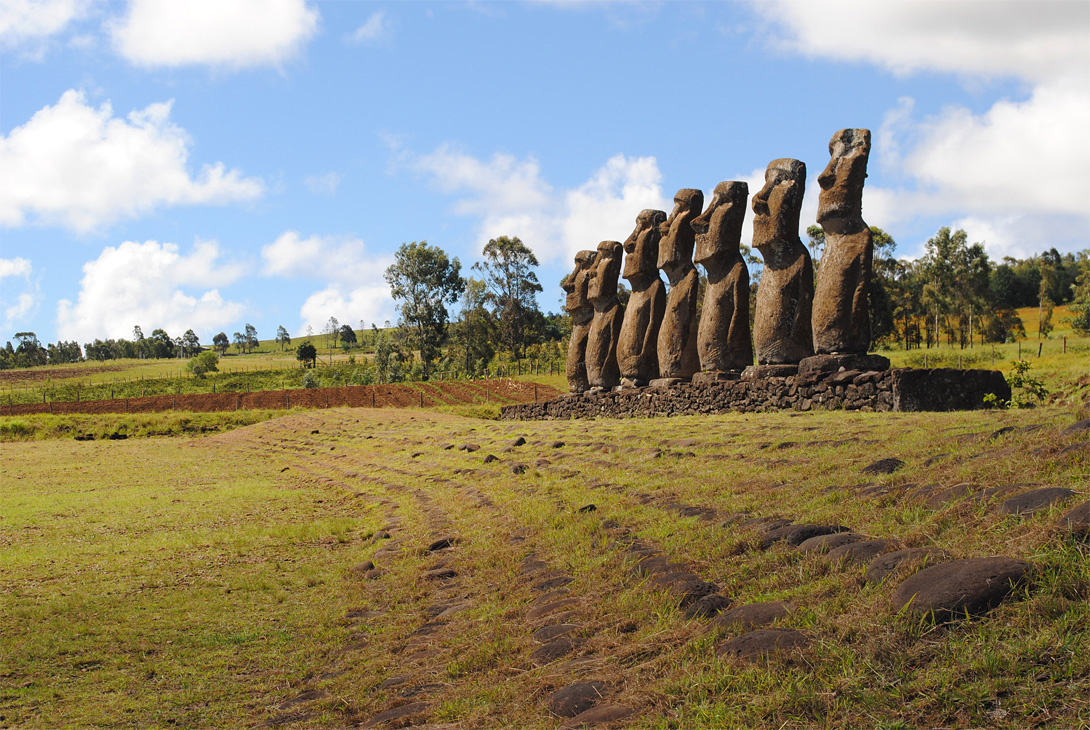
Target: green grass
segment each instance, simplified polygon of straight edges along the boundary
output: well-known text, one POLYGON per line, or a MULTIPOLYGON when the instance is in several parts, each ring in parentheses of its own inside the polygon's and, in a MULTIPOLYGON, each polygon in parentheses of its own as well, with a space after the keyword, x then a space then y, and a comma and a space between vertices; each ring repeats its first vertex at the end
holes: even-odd
POLYGON ((116 439, 120 436, 127 438, 191 435, 221 432, 267 420, 284 414, 285 411, 253 410, 220 412, 131 414, 69 414, 61 415, 37 414, 14 417, 0 416, 0 442, 58 439, 71 439, 79 436, 87 440, 116 439))
POLYGON ((216 435, 112 442, 33 441, 5 444, 0 460, 0 628, 4 650, 0 681, 1 722, 26 727, 253 727, 297 713, 297 727, 334 728, 356 725, 397 704, 427 702, 421 720, 473 727, 559 727, 543 706, 549 693, 581 677, 609 682, 608 700, 634 708, 632 727, 1084 727, 1090 724, 1090 552, 1051 529, 1065 505, 1026 519, 1000 515, 989 501, 926 506, 896 498, 913 484, 1067 486, 1090 498, 1090 456, 1062 449, 1087 437, 1059 437, 1058 430, 1076 419, 1074 409, 1049 406, 1031 410, 931 414, 779 413, 653 419, 512 423, 416 410, 340 409, 295 413, 216 435), (1034 582, 988 615, 937 626, 898 614, 890 599, 895 584, 863 585, 863 566, 837 565, 778 546, 762 552, 757 529, 723 525, 727 516, 741 512, 847 525, 866 534, 945 550, 954 556, 1013 555, 1036 565, 1034 582), (675 598, 634 575, 621 538, 625 531, 718 585, 737 603, 788 599, 800 607, 779 624, 802 629, 815 643, 801 654, 763 663, 719 659, 715 647, 739 631, 707 633, 705 621, 685 619, 675 598), (530 555, 569 577, 584 664, 533 666, 528 609, 538 594, 519 568, 530 555), (893 455, 908 465, 892 475, 866 478, 862 466, 893 455), (672 502, 715 509, 715 520, 678 516, 672 502), (449 584, 426 580, 424 573, 442 562, 459 573, 449 584), (455 548, 428 555, 421 549, 440 534, 458 537, 455 548), (384 574, 364 580, 347 568, 372 559, 384 574), (865 481, 890 486, 888 497, 862 497, 865 481), (988 439, 1000 426, 1045 426, 988 439), (379 689, 392 676, 408 677, 401 686, 379 689), (924 460, 942 451, 953 456, 928 466, 924 460), (443 447, 479 443, 476 453, 443 447), (463 608, 444 619, 435 616, 453 604, 463 608), (393 539, 373 539, 384 527, 393 539))

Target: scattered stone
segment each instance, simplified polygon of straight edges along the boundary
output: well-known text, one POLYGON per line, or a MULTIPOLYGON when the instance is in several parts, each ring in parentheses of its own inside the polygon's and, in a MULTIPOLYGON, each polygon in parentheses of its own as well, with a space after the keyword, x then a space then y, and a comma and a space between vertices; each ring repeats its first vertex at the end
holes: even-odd
POLYGON ((1038 489, 1009 498, 999 505, 998 509, 1001 513, 1009 515, 1031 516, 1042 510, 1046 509, 1054 504, 1069 499, 1076 495, 1073 490, 1060 487, 1038 489))
POLYGON ((532 639, 540 643, 547 643, 555 639, 582 628, 582 625, 573 623, 558 623, 545 626, 533 632, 532 639))
POLYGON ((998 429, 993 432, 988 436, 988 440, 994 440, 1000 437, 1009 433, 1014 432, 1018 430, 1015 426, 1006 426, 998 429))
POLYGON ((302 703, 322 699, 328 696, 325 692, 318 690, 309 690, 303 692, 295 697, 281 704, 277 709, 285 710, 302 703))
POLYGON ((493 454, 488 454, 483 460, 486 464, 495 462, 500 461, 499 457, 498 457, 493 454))
POLYGON ((596 504, 588 504, 579 508, 578 511, 580 513, 586 513, 593 512, 597 510, 596 504))
POLYGON ((524 561, 520 570, 520 575, 524 576, 543 570, 549 566, 544 561, 533 559, 524 561))
POLYGON ((530 654, 530 661, 537 665, 545 665, 573 652, 582 646, 586 642, 582 638, 566 636, 561 636, 543 645, 530 654))
POLYGON ((717 655, 736 658, 753 659, 764 657, 806 647, 810 644, 810 640, 802 633, 796 629, 782 628, 759 629, 727 641, 721 644, 717 650, 717 655))
POLYGON ((531 589, 536 592, 541 592, 550 591, 569 585, 573 580, 572 576, 562 575, 558 575, 553 577, 540 581, 531 586, 531 589))
POLYGON ((797 551, 804 553, 816 553, 823 554, 840 547, 865 540, 865 536, 849 532, 843 532, 824 535, 820 535, 807 539, 798 546, 797 551))
POLYGON ((351 573, 364 574, 374 569, 376 565, 371 561, 364 561, 366 562, 359 563, 353 566, 349 569, 351 573))
POLYGON ((473 604, 468 602, 463 602, 461 603, 457 603, 446 608, 436 615, 435 619, 437 620, 449 618, 455 614, 468 609, 472 607, 473 604))
POLYGON ((547 700, 547 707, 554 714, 561 717, 573 717, 590 709, 598 700, 602 698, 607 688, 606 683, 599 681, 580 681, 552 693, 547 700))
POLYGON ((850 531, 847 527, 836 525, 802 524, 789 524, 784 526, 768 531, 761 541, 761 549, 767 549, 777 542, 782 541, 792 547, 797 547, 810 538, 818 536, 850 531))
POLYGON ((1079 421, 1067 427, 1061 431, 1061 435, 1068 436, 1090 431, 1090 417, 1079 421))
POLYGON ((697 578, 696 580, 687 579, 674 582, 669 586, 669 590, 680 598, 679 606, 684 608, 696 603, 702 599, 717 593, 721 589, 717 584, 697 578))
POLYGON ((633 714, 633 709, 620 705, 599 705, 583 712, 573 718, 569 724, 563 726, 562 730, 574 730, 578 728, 591 727, 621 720, 633 714))
POLYGON ((442 446, 442 450, 450 450, 454 448, 454 444, 450 443, 451 444, 446 444, 442 446))
POLYGON ((375 540, 391 539, 390 533, 385 530, 380 530, 373 534, 375 540))
POLYGON ((795 610, 796 605, 786 602, 760 602, 741 606, 729 610, 722 613, 712 621, 710 628, 739 628, 752 629, 768 625, 795 610))
POLYGON ((381 577, 385 573, 380 569, 376 568, 368 571, 363 574, 364 579, 373 580, 381 577))
POLYGON ((885 539, 871 539, 852 542, 829 550, 825 557, 832 562, 844 561, 855 563, 866 563, 897 544, 896 541, 885 539))
POLYGON ((569 599, 561 599, 532 609, 526 613, 527 620, 532 621, 549 615, 558 611, 576 606, 576 601, 569 599))
POLYGON ((417 458, 425 454, 427 452, 421 451, 416 451, 411 454, 411 458, 417 458))
POLYGON ((693 602, 685 609, 684 614, 687 619, 710 619, 727 609, 731 604, 730 599, 720 594, 716 593, 706 595, 693 602))
POLYGON ((891 474, 904 466, 905 462, 899 458, 889 458, 878 460, 863 468, 862 473, 870 475, 885 474, 891 474))
POLYGON ((428 553, 449 548, 458 542, 457 538, 450 536, 444 536, 437 539, 430 544, 427 549, 428 553))
POLYGON ((519 475, 526 473, 528 469, 527 465, 523 464, 513 464, 509 467, 512 474, 519 475))
POLYGON ((406 683, 412 678, 408 675, 399 675, 397 676, 389 677, 379 685, 378 689, 383 690, 389 689, 406 683))
POLYGON ((527 442, 523 436, 518 436, 511 444, 512 447, 518 447, 526 444, 527 442))
POLYGON ((551 466, 551 462, 545 458, 540 458, 535 461, 535 466, 540 467, 546 467, 551 466))
POLYGON ((550 447, 554 449, 558 449, 563 447, 565 446, 565 442, 561 441, 555 441, 550 444, 550 447))
POLYGON ((441 567, 424 572, 424 578, 427 580, 445 580, 453 578, 457 576, 457 572, 451 568, 441 567))
POLYGON ((477 444, 471 443, 467 443, 458 447, 459 450, 469 452, 474 452, 478 451, 481 447, 477 444))
POLYGON ((1020 584, 1027 579, 1032 569, 1030 563, 1007 557, 988 557, 956 560, 929 567, 909 577, 895 591, 893 601, 897 610, 906 609, 910 614, 921 615, 931 612, 938 618, 952 617, 966 613, 975 614, 984 612, 996 606, 1020 584))
POLYGON ((866 575, 865 582, 869 584, 879 584, 896 572, 905 563, 913 563, 925 561, 931 565, 948 557, 944 551, 933 548, 907 548, 884 554, 877 557, 869 563, 866 575))
POLYGON ((390 709, 381 713, 359 727, 366 728, 375 727, 389 722, 398 721, 398 725, 405 725, 402 721, 412 716, 422 714, 428 710, 430 706, 428 703, 420 702, 414 702, 390 709))
POLYGON ((930 457, 924 461, 924 466, 929 467, 940 461, 950 458, 953 453, 945 452, 934 455, 930 457))
POLYGON ((1057 525, 1065 534, 1069 534, 1073 537, 1080 540, 1086 540, 1090 535, 1090 502, 1084 502, 1066 513, 1058 520, 1057 525))

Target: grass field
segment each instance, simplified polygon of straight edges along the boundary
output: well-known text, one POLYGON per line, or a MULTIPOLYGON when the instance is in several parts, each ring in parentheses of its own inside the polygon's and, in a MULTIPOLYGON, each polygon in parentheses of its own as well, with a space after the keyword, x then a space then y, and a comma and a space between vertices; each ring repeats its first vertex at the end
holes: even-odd
POLYGON ((1053 527, 1060 514, 1090 497, 1088 435, 1059 433, 1076 419, 1072 407, 934 414, 776 413, 652 420, 508 423, 419 411, 326 410, 288 414, 212 435, 83 442, 61 439, 4 444, 0 462, 0 727, 373 727, 560 728, 568 722, 549 711, 551 693, 578 681, 597 681, 597 706, 630 711, 614 725, 639 728, 744 727, 1090 727, 1090 549, 1053 527), (835 524, 910 547, 931 547, 953 557, 1008 555, 1034 564, 1033 580, 987 614, 936 624, 897 610, 891 597, 904 572, 879 585, 865 583, 866 566, 799 552, 780 543, 761 550, 762 517, 835 524), (810 646, 763 660, 736 659, 716 652, 744 630, 687 617, 676 592, 635 568, 639 556, 653 553, 713 584, 736 605, 785 600, 797 607, 774 625, 801 630, 810 646), (1050 486, 1073 488, 1077 495, 1027 518, 1002 514, 996 507, 1007 495, 1050 486), (890 475, 863 475, 864 466, 890 456, 906 463, 890 475), (549 642, 537 629, 567 634, 549 642))

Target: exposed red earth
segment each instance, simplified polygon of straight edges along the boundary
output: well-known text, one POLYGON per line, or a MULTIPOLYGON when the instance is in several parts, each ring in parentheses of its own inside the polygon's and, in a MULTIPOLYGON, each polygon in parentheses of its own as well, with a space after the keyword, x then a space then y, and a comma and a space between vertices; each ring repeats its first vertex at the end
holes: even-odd
POLYGON ((502 404, 521 403, 555 398, 560 392, 549 386, 506 379, 460 382, 444 382, 358 386, 264 391, 245 393, 219 393, 164 395, 135 398, 120 398, 105 400, 0 406, 0 415, 22 415, 40 413, 146 413, 176 410, 198 412, 267 409, 349 407, 404 408, 493 402, 502 404))

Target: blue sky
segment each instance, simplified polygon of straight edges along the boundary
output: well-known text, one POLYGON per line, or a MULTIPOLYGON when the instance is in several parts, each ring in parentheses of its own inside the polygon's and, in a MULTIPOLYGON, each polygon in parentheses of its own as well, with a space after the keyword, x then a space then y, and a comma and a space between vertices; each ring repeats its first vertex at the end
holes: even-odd
POLYGON ((963 227, 995 257, 1090 248, 1090 4, 1083 2, 681 2, 316 2, 312 0, 131 0, 0 0, 0 341, 28 329, 45 341, 131 336, 133 324, 178 335, 192 327, 206 344, 221 330, 230 334, 251 322, 266 339, 282 324, 294 335, 320 330, 331 315, 354 326, 397 319, 382 274, 400 243, 424 239, 458 256, 467 270, 489 237, 518 234, 541 259, 542 309, 559 310, 559 285, 576 250, 627 237, 643 207, 669 208, 675 190, 695 186, 709 193, 721 180, 746 180, 755 194, 771 159, 797 157, 809 167, 802 229, 815 222, 818 175, 828 161, 828 139, 841 127, 867 127, 874 133, 863 218, 893 234, 901 256, 915 257, 940 225, 963 227))

